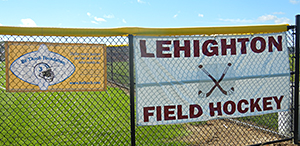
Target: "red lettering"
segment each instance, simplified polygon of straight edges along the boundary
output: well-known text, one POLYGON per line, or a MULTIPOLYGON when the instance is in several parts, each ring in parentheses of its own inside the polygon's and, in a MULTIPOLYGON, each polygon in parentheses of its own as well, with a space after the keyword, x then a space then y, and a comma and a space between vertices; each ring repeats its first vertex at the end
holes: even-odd
POLYGON ((157 106, 156 109, 157 121, 161 121, 162 119, 161 110, 161 106, 157 106))
POLYGON ((146 45, 146 41, 144 40, 140 40, 140 45, 141 57, 154 57, 154 54, 152 53, 147 53, 146 45))
POLYGON ((231 115, 236 111, 236 106, 234 102, 232 101, 229 101, 225 102, 223 106, 223 110, 226 114, 231 115), (231 110, 230 112, 228 106, 231 105, 231 110))
POLYGON ((164 44, 169 44, 170 46, 171 42, 172 41, 156 41, 156 50, 157 58, 171 58, 172 56, 172 54, 163 54, 163 51, 170 51, 170 48, 168 47, 163 47, 164 44))
POLYGON ((246 42, 250 41, 249 40, 249 38, 240 38, 236 41, 241 42, 241 52, 242 54, 246 54, 246 42))
POLYGON ((269 101, 272 100, 272 97, 264 97, 263 100, 263 109, 264 111, 268 110, 272 110, 273 109, 271 105, 271 107, 267 105, 269 105, 273 104, 269 101))
POLYGON ((185 53, 185 57, 190 57, 190 40, 184 40, 184 46, 182 47, 179 46, 180 44, 179 40, 175 40, 174 43, 174 57, 180 57, 180 51, 184 51, 185 53))
POLYGON ((189 110, 190 108, 190 114, 189 112, 190 118, 196 118, 200 117, 203 113, 203 111, 201 107, 199 105, 195 104, 194 105, 190 105, 189 110), (195 107, 198 111, 195 115, 195 107))
POLYGON ((208 47, 209 44, 216 45, 217 45, 217 42, 214 40, 207 40, 203 43, 202 47, 202 50, 203 54, 207 56, 211 56, 215 55, 218 56, 218 47, 216 46, 212 46, 211 45, 210 50, 212 50, 212 52, 209 52, 208 47))
POLYGON ((269 52, 273 52, 273 44, 277 49, 278 51, 282 51, 282 36, 278 36, 278 41, 277 43, 273 36, 270 36, 269 38, 268 36, 268 40, 269 52))
POLYGON ((237 55, 237 41, 241 47, 241 54, 247 54, 247 49, 250 49, 255 53, 261 53, 265 51, 267 44, 269 52, 273 52, 274 50, 283 51, 283 37, 278 35, 276 39, 275 36, 268 36, 267 40, 265 40, 265 37, 255 37, 251 39, 247 38, 234 38, 228 39, 212 40, 214 39, 204 41, 203 44, 200 44, 200 40, 173 40, 175 41, 169 40, 156 40, 156 52, 154 53, 148 52, 146 45, 146 40, 140 40, 140 44, 141 57, 146 57, 151 58, 155 57, 160 58, 169 58, 173 57, 177 58, 182 57, 181 55, 184 51, 184 57, 192 57, 191 56, 191 52, 193 51, 194 53, 193 57, 201 57, 200 51, 202 46, 202 54, 210 57, 216 55, 214 56, 218 56, 220 51, 222 55, 228 55, 227 53, 230 49, 230 55, 237 55), (180 41, 184 42, 183 46, 180 45, 180 41), (220 44, 221 49, 219 51, 218 41, 220 44), (190 49, 192 44, 193 46, 193 50, 190 49), (171 53, 171 47, 174 47, 174 51, 173 48, 171 53), (250 45, 248 44, 250 40, 250 45), (251 46, 248 48, 246 47, 251 46), (174 52, 174 57, 173 55, 174 52))
POLYGON ((243 111, 242 106, 243 103, 246 105, 250 104, 249 103, 247 100, 243 99, 239 101, 237 107, 238 111, 241 113, 246 113, 249 109, 247 106, 243 111))
POLYGON ((250 111, 253 112, 254 112, 254 110, 256 107, 257 111, 262 111, 258 103, 260 99, 261 98, 257 98, 255 102, 254 103, 254 99, 250 99, 250 111))
POLYGON ((283 95, 281 96, 280 97, 278 100, 277 96, 275 96, 273 97, 277 105, 277 109, 281 109, 281 103, 284 96, 283 95))
POLYGON ((219 116, 223 115, 222 114, 221 107, 221 102, 217 102, 217 107, 213 107, 215 106, 213 104, 215 103, 209 103, 210 115, 210 116, 214 116, 215 115, 215 111, 217 111, 219 116))
POLYGON ((182 105, 178 105, 177 107, 178 119, 188 119, 188 115, 182 115, 182 105))
POLYGON ((143 108, 144 116, 144 122, 149 122, 149 116, 153 116, 154 115, 153 111, 152 113, 148 111, 153 110, 155 110, 155 107, 145 107, 143 108))
POLYGON ((167 120, 176 120, 176 116, 170 116, 170 115, 175 113, 175 110, 174 112, 175 109, 176 108, 176 106, 174 105, 170 106, 164 106, 164 119, 167 120), (170 109, 174 109, 173 111, 170 109))
POLYGON ((199 40, 194 40, 194 45, 193 43, 194 47, 194 57, 199 57, 200 55, 199 42, 199 40))
POLYGON ((223 55, 227 55, 227 49, 229 49, 230 47, 231 51, 231 55, 236 55, 236 43, 235 39, 231 39, 230 41, 232 42, 228 45, 227 46, 226 39, 221 39, 222 54, 223 55))
POLYGON ((265 50, 266 46, 266 44, 265 40, 261 37, 256 37, 252 39, 251 42, 251 48, 253 52, 257 53, 261 53, 265 50), (258 40, 260 43, 260 49, 257 48, 257 44, 258 40))

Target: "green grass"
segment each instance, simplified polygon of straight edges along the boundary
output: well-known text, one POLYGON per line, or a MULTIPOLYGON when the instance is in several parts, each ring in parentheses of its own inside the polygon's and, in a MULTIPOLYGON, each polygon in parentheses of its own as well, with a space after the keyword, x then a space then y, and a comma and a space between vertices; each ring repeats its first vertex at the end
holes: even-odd
MULTIPOLYGON (((130 110, 129 97, 122 89, 108 87, 107 91, 87 92, 18 92, 10 93, 0 88, 0 145, 130 145, 131 141, 130 128, 130 110)), ((175 139, 186 134, 182 125, 162 125, 160 126, 145 126, 136 128, 136 143, 139 145, 154 145, 167 144, 165 145, 181 144, 181 142, 175 139)), ((4 63, 0 63, 0 82, 5 88, 5 72, 4 63)), ((116 69, 123 70, 122 66, 116 66, 116 69)))
POLYGON ((110 88, 107 94, 101 92, 96 92, 92 93, 86 92, 34 93, 7 93, 2 90, 1 97, 1 114, 0 145, 37 145, 50 143, 55 145, 62 144, 73 145, 91 144, 95 143, 104 144, 108 144, 106 140, 109 139, 109 135, 123 135, 124 138, 119 140, 125 142, 129 139, 126 133, 127 131, 125 126, 128 121, 128 114, 120 111, 129 111, 125 101, 125 106, 118 107, 114 100, 115 96, 111 97, 108 94, 115 94, 122 97, 122 91, 110 88), (120 116, 124 117, 123 121, 125 124, 121 124, 117 126, 112 124, 118 121, 120 116))
POLYGON ((114 81, 118 82, 119 83, 124 85, 128 85, 128 87, 130 83, 129 76, 129 63, 127 62, 113 62, 108 65, 107 64, 107 69, 108 79, 114 81))
POLYGON ((1 87, 5 87, 6 78, 5 75, 5 63, 0 61, 0 85, 1 87))
MULTIPOLYGON (((84 145, 110 145, 115 144, 126 145, 130 145, 130 118, 129 97, 121 90, 117 88, 108 88, 107 92, 77 92, 33 93, 29 92, 25 93, 8 93, 2 90, 0 92, 1 99, 0 112, 0 145, 84 145)), ((172 140, 176 137, 183 135, 185 133, 176 131, 183 128, 181 125, 164 125, 160 126, 148 126, 137 128, 138 145, 149 144, 149 141, 154 141, 153 146, 162 143, 168 144, 181 142, 172 140)))

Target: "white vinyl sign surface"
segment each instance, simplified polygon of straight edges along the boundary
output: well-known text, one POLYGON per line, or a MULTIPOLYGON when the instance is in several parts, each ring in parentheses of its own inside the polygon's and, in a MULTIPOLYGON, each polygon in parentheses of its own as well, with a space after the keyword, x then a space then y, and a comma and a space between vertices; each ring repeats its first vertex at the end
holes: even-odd
POLYGON ((219 118, 251 116, 277 112, 286 111, 290 108, 290 96, 289 89, 290 79, 289 58, 285 32, 278 33, 247 35, 200 36, 153 37, 145 36, 135 36, 134 41, 135 63, 136 76, 137 120, 137 125, 154 125, 180 123, 188 122, 203 121, 219 118))

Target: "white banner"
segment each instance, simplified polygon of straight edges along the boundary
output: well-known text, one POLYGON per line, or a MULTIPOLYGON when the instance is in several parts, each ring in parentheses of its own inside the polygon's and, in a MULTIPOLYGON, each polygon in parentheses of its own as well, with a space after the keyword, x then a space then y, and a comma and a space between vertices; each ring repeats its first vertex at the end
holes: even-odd
POLYGON ((137 125, 152 125, 202 121, 220 118, 250 116, 284 111, 288 110, 290 105, 290 96, 289 92, 290 78, 289 58, 285 32, 281 33, 246 35, 201 36, 152 37, 144 36, 134 36, 134 43, 136 79, 137 115, 137 125))

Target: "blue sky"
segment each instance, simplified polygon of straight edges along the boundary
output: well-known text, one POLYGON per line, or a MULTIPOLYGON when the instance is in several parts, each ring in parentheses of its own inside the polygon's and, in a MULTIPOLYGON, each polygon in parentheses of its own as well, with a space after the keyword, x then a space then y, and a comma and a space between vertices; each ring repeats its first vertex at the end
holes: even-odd
POLYGON ((74 0, 70 1, 58 0, 0 0, 0 25, 7 26, 52 27, 91 28, 109 28, 134 26, 139 27, 185 27, 208 26, 229 26, 246 25, 269 24, 295 24, 295 15, 300 13, 300 0, 212 0, 174 0, 170 1, 156 0, 74 0))

